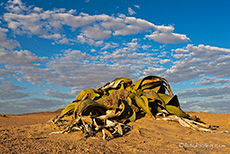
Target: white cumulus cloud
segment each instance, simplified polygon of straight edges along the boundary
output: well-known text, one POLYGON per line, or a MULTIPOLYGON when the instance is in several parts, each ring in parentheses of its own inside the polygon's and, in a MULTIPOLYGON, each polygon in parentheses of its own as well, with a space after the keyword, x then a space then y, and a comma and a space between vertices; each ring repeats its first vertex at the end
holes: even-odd
POLYGON ((205 45, 201 44, 197 46, 191 45, 193 44, 188 44, 185 48, 181 49, 180 48, 175 50, 176 51, 181 53, 179 57, 177 53, 175 57, 176 58, 181 58, 176 61, 175 61, 173 66, 165 72, 166 76, 172 80, 172 81, 177 82, 189 80, 194 78, 198 78, 205 75, 211 75, 217 77, 229 77, 230 67, 229 68, 230 63, 230 59, 229 52, 230 54, 230 49, 216 47, 214 46, 205 45))
POLYGON ((33 53, 27 50, 13 51, 9 51, 4 49, 0 49, 0 65, 1 63, 4 64, 11 64, 28 65, 33 65, 33 63, 38 62, 44 61, 47 58, 43 57, 39 57, 37 56, 33 53))
MULTIPOLYGON (((25 92, 15 91, 18 90, 23 90, 26 88, 18 86, 17 86, 13 84, 9 81, 6 81, 2 83, 0 81, 0 100, 15 99, 23 98, 29 96, 29 94, 25 92)), ((1 105, 1 101, 0 103, 1 105)))
POLYGON ((1 27, 0 28, 0 47, 3 47, 11 50, 16 47, 19 46, 20 46, 18 42, 15 40, 7 38, 7 34, 6 34, 8 31, 9 30, 1 27))
POLYGON ((133 8, 128 7, 128 11, 129 15, 133 15, 137 13, 132 9, 133 8))
POLYGON ((190 40, 186 35, 182 34, 167 32, 168 33, 156 31, 149 35, 146 35, 146 36, 148 39, 153 40, 160 43, 164 43, 168 44, 169 43, 173 43, 186 42, 190 40))
MULTIPOLYGON (((124 15, 120 15, 117 17, 104 14, 94 15, 90 15, 86 13, 82 13, 76 14, 76 10, 71 10, 67 11, 63 8, 50 10, 44 10, 41 8, 34 6, 27 6, 19 0, 12 0, 7 3, 5 8, 9 11, 3 15, 3 19, 7 22, 8 28, 12 30, 19 35, 36 35, 43 38, 48 39, 55 40, 55 42, 61 44, 65 43, 69 44, 78 42, 75 40, 84 35, 88 41, 79 41, 93 45, 92 41, 98 40, 102 40, 107 39, 113 36, 122 35, 128 35, 140 33, 144 32, 148 32, 148 30, 153 30, 157 32, 145 36, 158 42, 169 43, 175 43, 190 40, 184 34, 171 33, 175 30, 173 26, 157 25, 143 19, 132 17, 127 17, 124 15), (77 38, 68 38, 67 35, 69 29, 76 34, 77 38)), ((129 7, 129 13, 132 14, 136 13, 129 7)))

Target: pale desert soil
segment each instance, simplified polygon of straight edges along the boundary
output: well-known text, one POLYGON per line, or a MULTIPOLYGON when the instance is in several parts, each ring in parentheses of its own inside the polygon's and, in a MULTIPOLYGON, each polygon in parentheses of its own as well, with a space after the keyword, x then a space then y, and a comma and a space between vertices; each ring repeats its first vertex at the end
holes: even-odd
MULTIPOLYGON (((125 134, 126 135, 109 141, 105 141, 101 139, 102 134, 98 133, 96 137, 92 137, 84 139, 82 132, 74 132, 67 134, 62 134, 48 135, 50 132, 57 131, 57 128, 46 125, 46 122, 60 113, 60 110, 55 112, 37 113, 18 115, 6 115, 6 117, 0 117, 0 153, 74 153, 107 154, 114 153, 118 154, 123 153, 127 154, 132 153, 141 153, 145 154, 154 153, 203 153, 201 154, 210 153, 230 153, 230 134, 210 133, 194 131, 188 128, 185 128, 175 122, 161 121, 157 121, 147 116, 140 118, 134 122, 127 123, 133 127, 133 129, 125 134)), ((187 112, 191 115, 195 115, 201 118, 201 120, 209 124, 218 125, 220 126, 219 130, 226 130, 230 131, 230 114, 219 114, 187 112)))

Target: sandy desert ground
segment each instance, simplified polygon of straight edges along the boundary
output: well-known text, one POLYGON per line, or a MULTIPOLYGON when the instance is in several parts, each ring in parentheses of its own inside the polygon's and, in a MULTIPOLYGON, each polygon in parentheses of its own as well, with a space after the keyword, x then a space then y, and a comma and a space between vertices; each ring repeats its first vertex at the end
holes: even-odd
MULTIPOLYGON (((12 115, 0 116, 0 153, 69 153, 81 153, 104 154, 117 153, 115 154, 123 153, 127 154, 132 153, 160 153, 203 153, 201 154, 210 153, 230 153, 230 134, 214 133, 200 132, 192 130, 193 129, 183 127, 176 122, 166 121, 157 121, 147 116, 140 118, 134 122, 127 123, 134 128, 123 136, 109 141, 102 140, 102 134, 98 133, 95 137, 84 138, 82 133, 78 131, 67 134, 59 134, 49 135, 50 132, 57 131, 57 128, 46 125, 46 121, 60 114, 60 110, 53 112, 35 113, 20 115, 12 115)), ((208 124, 216 125, 220 126, 219 130, 226 130, 230 131, 230 114, 218 114, 195 112, 186 112, 191 115, 195 115, 208 124)))

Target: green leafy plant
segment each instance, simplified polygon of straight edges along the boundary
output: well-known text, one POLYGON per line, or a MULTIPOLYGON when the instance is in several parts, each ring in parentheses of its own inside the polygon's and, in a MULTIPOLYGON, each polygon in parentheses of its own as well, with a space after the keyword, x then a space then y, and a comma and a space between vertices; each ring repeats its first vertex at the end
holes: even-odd
MULTIPOLYGON (((167 80, 164 78, 157 76, 147 76, 133 83, 131 79, 123 77, 115 79, 99 88, 93 89, 86 89, 81 91, 73 102, 67 105, 65 109, 61 113, 61 115, 50 120, 49 123, 55 124, 59 127, 64 127, 64 131, 54 132, 50 134, 70 132, 76 130, 81 130, 85 136, 93 136, 96 132, 101 130, 103 134, 103 139, 108 140, 118 136, 122 136, 127 129, 131 129, 132 128, 126 124, 130 121, 133 122, 136 120, 136 115, 142 112, 147 114, 156 119, 175 121, 179 122, 182 126, 191 128, 197 130, 202 131, 215 132, 217 127, 204 124, 199 118, 190 116, 180 108, 178 97, 174 95, 167 80), (72 117, 73 120, 70 120, 66 123, 65 117, 72 117)), ((222 132, 229 133, 226 130, 222 132)))

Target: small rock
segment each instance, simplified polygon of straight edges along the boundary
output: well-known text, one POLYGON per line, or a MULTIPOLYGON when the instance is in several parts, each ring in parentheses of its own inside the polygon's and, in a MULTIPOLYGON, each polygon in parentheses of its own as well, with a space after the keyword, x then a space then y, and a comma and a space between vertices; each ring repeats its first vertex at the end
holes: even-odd
POLYGON ((69 148, 69 150, 72 150, 74 148, 73 145, 70 145, 69 148))
POLYGON ((1 117, 6 117, 6 115, 4 114, 0 114, 1 117))

